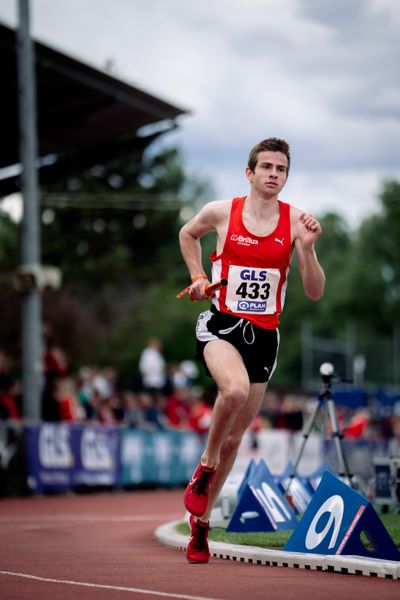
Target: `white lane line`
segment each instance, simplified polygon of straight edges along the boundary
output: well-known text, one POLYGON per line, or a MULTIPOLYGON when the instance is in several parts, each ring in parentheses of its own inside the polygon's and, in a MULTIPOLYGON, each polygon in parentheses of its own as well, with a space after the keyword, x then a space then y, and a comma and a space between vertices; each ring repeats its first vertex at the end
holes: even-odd
MULTIPOLYGON (((103 524, 118 523, 153 522, 159 520, 163 520, 169 515, 147 515, 125 516, 114 517, 105 515, 98 516, 90 515, 63 515, 46 516, 13 518, 9 519, 0 518, 0 532, 4 535, 17 532, 46 529, 59 526, 60 527, 67 525, 91 525, 95 523, 105 523, 103 524)), ((175 514, 168 517, 176 519, 177 515, 175 514)))
POLYGON ((62 514, 49 515, 41 516, 43 515, 5 516, 0 516, 0 523, 9 523, 14 522, 18 523, 30 521, 43 522, 72 521, 79 521, 96 522, 100 521, 111 522, 151 521, 153 520, 169 518, 177 518, 176 513, 169 515, 162 514, 138 515, 127 515, 115 516, 86 514, 62 514))
POLYGON ((166 597, 171 598, 178 598, 184 600, 217 600, 219 599, 200 596, 202 597, 175 593, 170 593, 144 589, 138 588, 134 588, 91 583, 80 582, 78 581, 54 579, 41 577, 23 573, 19 573, 7 571, 0 571, 0 575, 5 575, 17 577, 48 583, 53 583, 99 589, 103 589, 136 593, 166 597))

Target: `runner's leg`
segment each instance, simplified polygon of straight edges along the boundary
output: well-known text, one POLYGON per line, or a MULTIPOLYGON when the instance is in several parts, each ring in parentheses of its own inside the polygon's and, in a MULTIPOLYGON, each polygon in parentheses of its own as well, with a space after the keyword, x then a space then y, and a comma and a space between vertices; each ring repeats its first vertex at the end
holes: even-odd
POLYGON ((222 445, 220 452, 220 461, 210 489, 208 505, 206 512, 200 518, 204 521, 209 521, 213 506, 218 497, 227 478, 233 467, 242 438, 246 430, 260 410, 265 395, 267 383, 254 383, 250 385, 250 392, 247 401, 238 412, 229 432, 222 445))
POLYGON ((220 461, 221 448, 230 432, 240 410, 246 405, 250 391, 250 384, 247 372, 241 356, 234 346, 223 340, 212 340, 204 347, 204 357, 208 368, 218 388, 218 393, 213 410, 206 446, 201 458, 201 463, 208 467, 217 467, 220 461))

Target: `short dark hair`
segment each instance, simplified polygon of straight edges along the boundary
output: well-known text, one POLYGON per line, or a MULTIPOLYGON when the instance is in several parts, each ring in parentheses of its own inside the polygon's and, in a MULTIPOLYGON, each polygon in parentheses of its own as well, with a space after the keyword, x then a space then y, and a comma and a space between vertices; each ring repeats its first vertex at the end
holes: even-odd
POLYGON ((248 161, 248 167, 254 172, 257 162, 259 152, 266 151, 281 152, 286 156, 288 161, 287 174, 289 173, 290 165, 290 151, 289 144, 285 140, 273 137, 272 138, 268 138, 256 144, 251 150, 249 154, 248 161))

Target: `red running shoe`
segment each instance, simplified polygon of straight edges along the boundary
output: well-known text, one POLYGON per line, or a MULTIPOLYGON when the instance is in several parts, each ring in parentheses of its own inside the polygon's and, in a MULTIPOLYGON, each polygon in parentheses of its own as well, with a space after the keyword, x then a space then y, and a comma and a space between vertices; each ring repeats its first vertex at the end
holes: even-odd
POLYGON ((209 523, 198 520, 196 521, 192 514, 189 521, 191 529, 191 536, 187 548, 187 560, 192 563, 205 563, 209 562, 210 555, 208 541, 209 523))
POLYGON ((208 504, 208 498, 211 482, 216 470, 215 468, 204 467, 199 463, 186 489, 184 496, 184 503, 188 512, 196 516, 202 516, 206 511, 208 504))

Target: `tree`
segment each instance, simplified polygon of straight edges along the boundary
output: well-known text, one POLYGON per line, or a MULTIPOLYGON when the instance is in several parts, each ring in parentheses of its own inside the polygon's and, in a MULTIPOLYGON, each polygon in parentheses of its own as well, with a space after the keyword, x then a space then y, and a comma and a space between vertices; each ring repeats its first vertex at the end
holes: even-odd
POLYGON ((400 182, 388 181, 383 186, 380 195, 382 209, 381 212, 366 219, 360 226, 354 248, 355 259, 352 280, 352 296, 349 309, 356 319, 360 349, 367 359, 367 375, 370 380, 382 383, 399 383, 399 372, 395 362, 399 352, 400 312, 400 250, 399 246, 400 224, 400 182))
POLYGON ((345 341, 347 327, 350 323, 356 334, 355 354, 364 354, 367 360, 367 380, 381 383, 393 381, 393 345, 400 329, 400 249, 398 241, 400 237, 400 184, 394 180, 384 183, 380 196, 382 211, 365 219, 356 232, 350 232, 341 218, 335 214, 328 214, 321 218, 323 234, 317 244, 319 258, 326 274, 326 285, 324 297, 315 304, 306 299, 302 293, 300 277, 296 271, 290 274, 289 291, 281 328, 284 341, 276 381, 300 382, 301 354, 300 325, 305 318, 311 322, 314 332, 319 336, 345 341))
POLYGON ((400 301, 400 248, 399 244, 400 234, 400 183, 393 181, 389 181, 384 184, 380 197, 382 205, 382 212, 364 221, 360 227, 357 246, 357 252, 359 263, 363 262, 363 269, 358 272, 358 283, 363 292, 360 298, 360 289, 356 289, 357 293, 358 308, 363 309, 363 313, 366 323, 372 331, 390 333, 394 322, 399 321, 400 301), (371 322, 370 317, 373 312, 377 315, 371 322))
POLYGON ((301 335, 303 323, 310 322, 314 331, 321 337, 338 337, 343 336, 347 317, 346 307, 351 293, 348 278, 348 272, 345 266, 351 262, 353 239, 344 221, 338 214, 329 213, 320 218, 323 234, 317 242, 317 251, 319 260, 326 274, 326 284, 324 297, 315 303, 305 296, 300 275, 295 257, 292 265, 288 280, 288 290, 284 312, 282 313, 280 326, 282 342, 277 370, 273 380, 279 384, 299 385, 302 378, 302 344, 301 335))
POLYGON ((13 354, 18 354, 18 341, 20 336, 19 309, 19 299, 12 287, 12 276, 18 264, 19 250, 19 234, 18 225, 4 212, 0 210, 0 314, 1 330, 0 337, 0 348, 3 347, 13 354))
MULTIPOLYGON (((42 232, 43 263, 57 265, 63 272, 63 285, 60 291, 46 291, 44 295, 44 317, 53 327, 60 343, 64 345, 75 365, 90 362, 114 363, 116 367, 126 371, 132 369, 153 325, 153 333, 158 333, 170 318, 164 309, 166 297, 159 296, 159 291, 174 298, 178 286, 188 277, 178 249, 178 233, 181 223, 180 212, 193 210, 193 203, 210 194, 208 184, 190 178, 185 174, 182 157, 178 149, 168 148, 155 155, 125 159, 94 166, 81 174, 74 174, 43 191, 42 232), (157 302, 149 316, 146 309, 154 297, 157 302)), ((170 328, 176 331, 180 327, 171 323, 170 328)))

